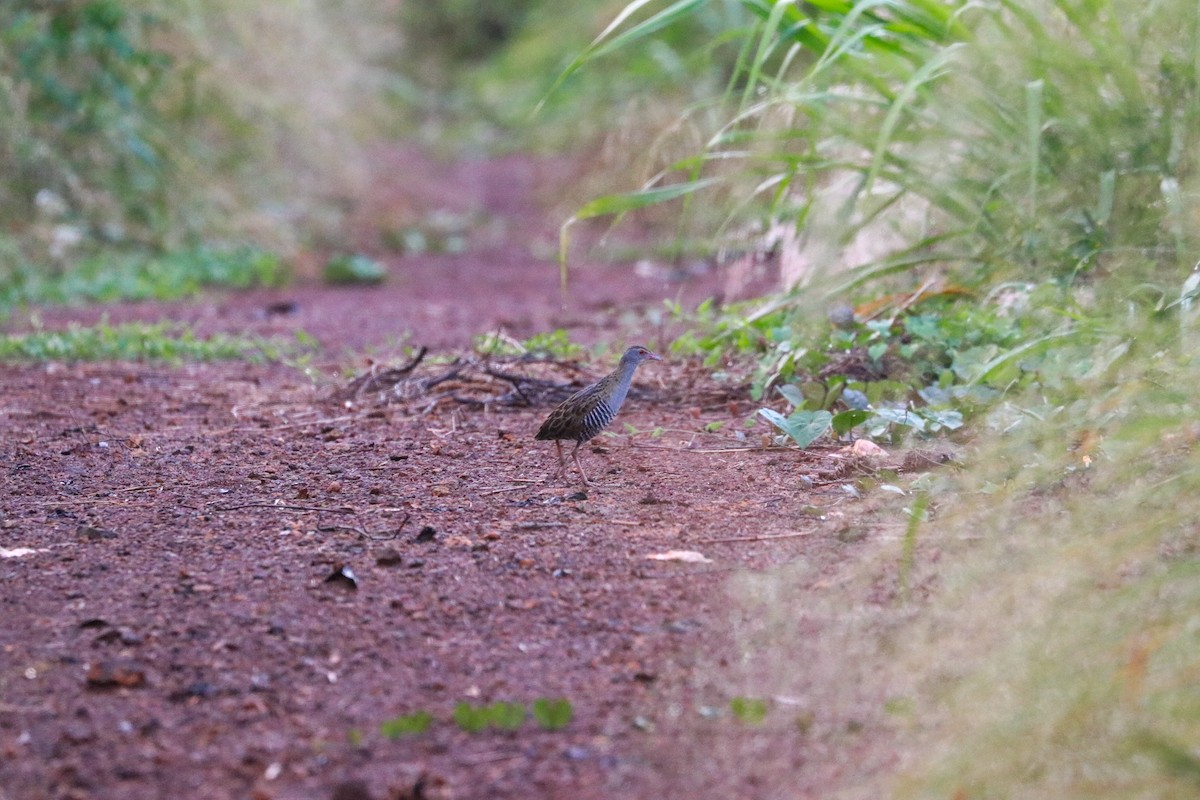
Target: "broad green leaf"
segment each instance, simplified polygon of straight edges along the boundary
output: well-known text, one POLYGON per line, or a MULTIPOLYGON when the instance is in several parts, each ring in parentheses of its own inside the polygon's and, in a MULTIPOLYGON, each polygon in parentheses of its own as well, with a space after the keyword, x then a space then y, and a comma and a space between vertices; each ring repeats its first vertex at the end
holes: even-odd
POLYGON ((835 433, 840 436, 848 433, 854 428, 863 423, 868 419, 870 415, 868 411, 857 409, 852 409, 835 414, 831 421, 832 428, 835 433))
POLYGON ((908 408, 901 408, 882 406, 874 410, 874 417, 890 424, 910 427, 918 431, 924 431, 926 424, 925 419, 908 408))
POLYGON ((811 411, 799 410, 786 417, 770 409, 759 409, 758 414, 795 441, 798 446, 802 448, 806 447, 822 435, 830 430, 832 422, 832 415, 826 410, 811 411))
POLYGON ((792 384, 786 384, 778 387, 779 392, 789 404, 795 408, 803 406, 805 398, 800 389, 796 386, 792 384))

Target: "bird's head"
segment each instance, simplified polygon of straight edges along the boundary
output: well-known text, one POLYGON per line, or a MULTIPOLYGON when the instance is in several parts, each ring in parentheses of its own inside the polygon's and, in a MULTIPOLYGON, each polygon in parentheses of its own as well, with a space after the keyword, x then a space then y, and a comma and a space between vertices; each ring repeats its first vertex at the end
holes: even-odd
POLYGON ((643 346, 638 345, 629 347, 625 352, 621 360, 622 364, 638 364, 644 361, 662 361, 661 357, 643 346))

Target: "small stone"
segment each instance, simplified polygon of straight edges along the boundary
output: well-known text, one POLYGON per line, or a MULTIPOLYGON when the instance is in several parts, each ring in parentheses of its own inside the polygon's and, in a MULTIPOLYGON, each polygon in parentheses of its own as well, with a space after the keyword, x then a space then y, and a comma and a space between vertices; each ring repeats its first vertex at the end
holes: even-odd
POLYGON ((62 734, 62 739, 67 742, 73 744, 80 744, 88 742, 95 738, 95 732, 89 724, 81 721, 70 721, 65 727, 62 734))
POLYGON ((394 548, 388 547, 381 551, 376 557, 376 565, 386 567, 403 566, 403 556, 394 548))
POLYGON ((333 583, 341 586, 351 591, 356 591, 358 588, 358 580, 352 569, 348 566, 339 563, 335 565, 333 571, 322 581, 327 584, 333 583))
POLYGON ((99 661, 90 665, 86 674, 86 681, 89 687, 96 688, 106 688, 117 687, 136 688, 146 685, 146 675, 144 667, 136 661, 127 659, 99 661))
POLYGON ((356 779, 342 782, 335 786, 331 794, 331 800, 373 800, 368 786, 365 781, 356 779))
POLYGON ((76 532, 77 537, 89 541, 97 541, 117 538, 117 534, 113 531, 91 526, 82 525, 77 527, 76 532))

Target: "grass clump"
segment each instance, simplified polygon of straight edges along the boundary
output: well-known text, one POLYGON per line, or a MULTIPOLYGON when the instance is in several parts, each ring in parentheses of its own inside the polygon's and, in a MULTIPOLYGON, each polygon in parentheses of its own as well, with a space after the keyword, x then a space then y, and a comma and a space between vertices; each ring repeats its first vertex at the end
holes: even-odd
POLYGON ((408 736, 423 734, 429 728, 433 721, 433 717, 428 711, 420 710, 412 713, 395 717, 381 723, 379 727, 380 732, 385 738, 392 740, 408 736))
POLYGON ((120 300, 171 300, 192 297, 208 286, 240 289, 281 285, 288 277, 283 263, 276 254, 253 247, 226 249, 199 247, 154 255, 142 252, 108 253, 87 258, 68 271, 58 274, 50 274, 24 263, 0 278, 0 310, 16 306, 84 302, 112 302, 120 300))
POLYGON ((580 356, 585 348, 572 342, 567 331, 561 328, 550 332, 535 334, 522 342, 500 331, 476 336, 472 348, 478 353, 485 355, 510 356, 525 356, 537 358, 565 359, 580 356))
POLYGON ((36 330, 32 332, 0 335, 0 361, 98 361, 103 360, 180 362, 225 360, 276 361, 295 353, 296 348, 290 345, 257 337, 216 334, 206 337, 199 336, 187 326, 165 322, 149 324, 138 323, 86 326, 75 324, 58 331, 36 330))
POLYGON ((374 285, 383 282, 387 274, 386 268, 379 262, 363 254, 343 254, 331 258, 326 264, 322 272, 323 279, 328 285, 374 285))
MULTIPOLYGON (((977 413, 954 468, 890 477, 904 493, 874 503, 874 533, 856 545, 855 557, 833 566, 803 559, 770 573, 747 574, 731 581, 731 625, 739 657, 699 669, 700 684, 750 697, 786 697, 806 719, 813 746, 845 745, 862 765, 896 763, 896 769, 846 768, 843 783, 829 788, 828 796, 1031 798, 1189 797, 1195 793, 1200 701, 1194 678, 1200 668, 1200 533, 1200 465, 1195 384, 1200 377, 1193 318, 1141 316, 1057 345, 1043 371, 1062 375, 1013 390, 977 413)), ((753 742, 732 737, 697 747, 697 760, 717 753, 731 765, 750 764, 758 753, 753 742)), ((788 771, 763 769, 765 791, 787 792, 788 771)))
MULTIPOLYGON (((572 705, 566 698, 537 698, 528 708, 525 703, 510 701, 499 701, 488 704, 473 704, 465 701, 457 703, 448 720, 461 730, 472 733, 479 733, 489 730, 515 731, 521 728, 531 713, 538 726, 545 730, 558 730, 570 723, 573 715, 572 705)), ((380 724, 380 732, 387 740, 426 733, 436 719, 429 711, 420 710, 415 712, 395 717, 380 724)))

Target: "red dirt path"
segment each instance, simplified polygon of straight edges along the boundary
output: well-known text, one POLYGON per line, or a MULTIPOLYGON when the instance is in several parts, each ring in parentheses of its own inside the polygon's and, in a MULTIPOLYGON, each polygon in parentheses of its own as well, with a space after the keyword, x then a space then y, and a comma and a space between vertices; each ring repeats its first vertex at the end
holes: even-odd
MULTIPOLYGON (((401 339, 444 353, 464 351, 474 334, 502 327, 516 337, 565 326, 577 341, 660 344, 664 331, 643 329, 664 296, 692 303, 725 289, 717 271, 677 283, 635 277, 628 265, 577 267, 566 307, 559 303, 557 269, 529 254, 529 242, 555 233, 536 199, 563 172, 520 157, 441 167, 406 149, 387 156, 410 167, 405 184, 383 186, 357 224, 367 244, 375 222, 424 203, 463 204, 505 222, 503 237, 467 254, 388 259, 393 274, 381 288, 337 290, 305 285, 180 303, 42 310, 42 322, 172 318, 193 322, 202 331, 309 332, 322 343, 326 369, 315 379, 282 365, 13 364, 0 366, 4 436, 0 482, 0 673, 0 798, 236 798, 827 797, 887 768, 886 760, 860 764, 858 752, 887 732, 850 733, 811 697, 799 712, 773 707, 762 729, 732 719, 727 703, 740 689, 713 676, 739 657, 736 604, 726 582, 733 576, 803 559, 813 585, 845 568, 863 545, 844 533, 870 520, 835 480, 846 460, 828 448, 801 454, 734 438, 755 406, 678 364, 646 365, 611 437, 583 455, 600 488, 536 482, 554 472, 553 447, 531 438, 548 407, 489 410, 367 396, 348 406, 332 397, 343 381, 333 367, 363 368, 363 349, 398 362, 401 339), (569 698, 575 718, 562 730, 541 730, 531 718, 516 730, 465 731, 451 720, 456 703, 532 702, 541 697, 569 698), (421 709, 435 717, 427 732, 389 740, 379 723, 421 709), (699 550, 711 563, 662 562, 645 557, 670 550, 699 550), (327 578, 342 567, 352 570, 358 588, 327 578), (622 423, 666 434, 621 435, 622 423), (295 313, 265 313, 280 301, 294 301, 295 313)), ((600 375, 610 364, 586 363, 586 374, 600 375)))

